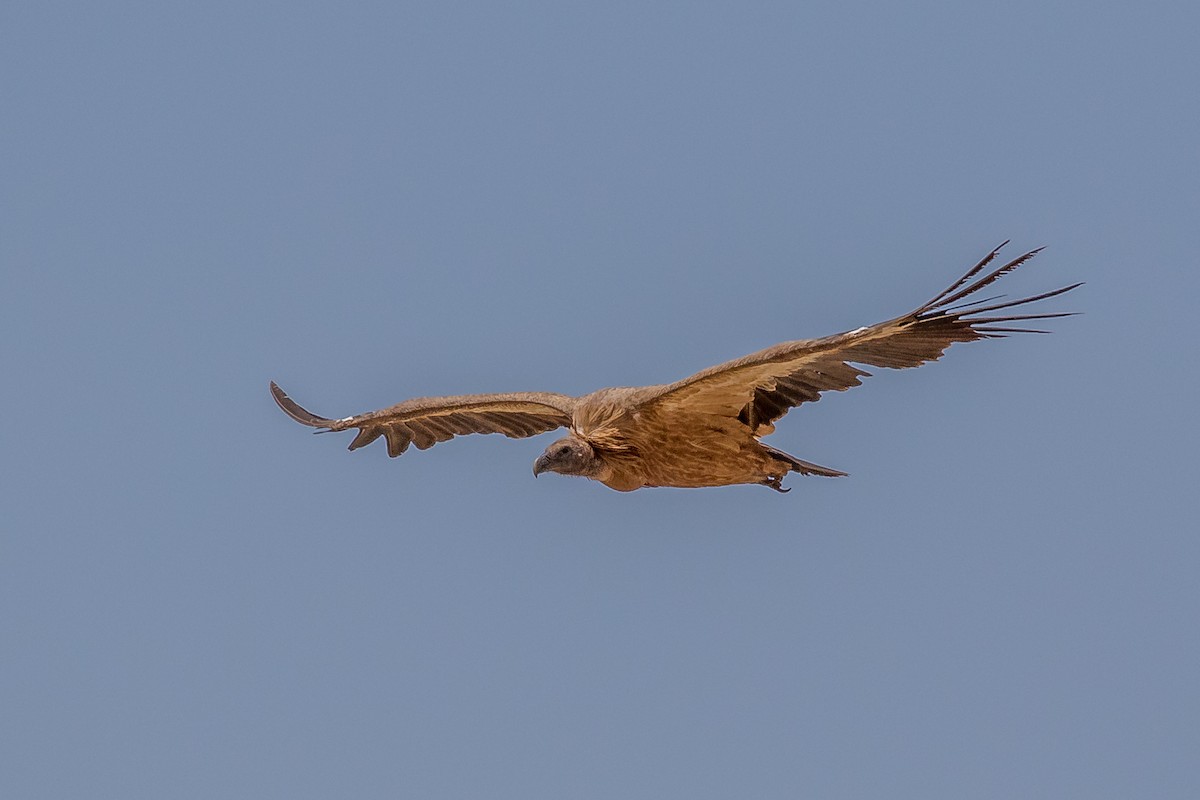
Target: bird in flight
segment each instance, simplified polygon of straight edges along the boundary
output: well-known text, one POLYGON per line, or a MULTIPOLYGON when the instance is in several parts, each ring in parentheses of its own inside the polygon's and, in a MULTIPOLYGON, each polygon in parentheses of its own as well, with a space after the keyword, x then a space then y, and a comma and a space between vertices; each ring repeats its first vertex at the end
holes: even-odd
POLYGON ((321 418, 304 409, 272 382, 271 393, 282 410, 296 422, 325 431, 358 430, 348 449, 354 450, 384 437, 390 457, 401 456, 411 444, 422 450, 457 436, 474 433, 499 433, 521 439, 566 426, 569 434, 549 445, 533 464, 534 476, 547 472, 590 478, 620 492, 647 487, 705 487, 757 483, 785 493, 782 481, 789 472, 837 478, 847 473, 794 457, 760 441, 792 407, 818 400, 823 392, 847 390, 871 374, 855 365, 899 369, 938 359, 952 343, 1002 337, 1014 333, 1046 333, 1022 326, 1028 321, 1064 317, 1071 313, 1012 313, 1012 309, 1069 292, 1081 283, 1019 299, 999 302, 1004 296, 962 302, 1028 261, 1040 250, 1031 251, 989 270, 1003 244, 984 257, 954 284, 914 311, 875 325, 821 338, 785 342, 702 371, 674 383, 641 387, 606 388, 580 397, 538 392, 463 395, 412 399, 384 409, 339 419, 321 418))

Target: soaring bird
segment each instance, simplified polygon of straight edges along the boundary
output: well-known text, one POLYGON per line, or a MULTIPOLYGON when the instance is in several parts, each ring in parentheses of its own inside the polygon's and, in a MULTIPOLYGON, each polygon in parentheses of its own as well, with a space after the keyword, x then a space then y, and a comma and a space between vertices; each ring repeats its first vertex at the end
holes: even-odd
POLYGON ((674 383, 641 387, 605 388, 580 397, 540 392, 463 395, 412 399, 384 409, 339 419, 320 418, 301 407, 271 381, 271 393, 282 410, 298 423, 326 431, 358 430, 348 449, 355 450, 383 437, 390 457, 400 456, 412 444, 422 450, 461 434, 496 433, 519 439, 567 426, 569 434, 549 445, 533 464, 534 475, 550 472, 593 479, 617 491, 630 491, 645 487, 706 487, 757 483, 785 493, 782 481, 789 472, 837 478, 848 473, 799 459, 760 441, 792 407, 818 400, 824 391, 853 388, 870 374, 856 365, 890 368, 914 367, 939 358, 952 343, 1003 337, 1013 333, 1046 333, 1023 326, 1025 322, 1072 315, 1068 313, 1012 313, 1011 309, 1066 293, 1082 284, 1078 283, 1020 299, 998 302, 1003 296, 962 302, 1028 261, 1041 250, 1034 250, 989 270, 1004 243, 985 256, 952 285, 915 310, 885 322, 821 338, 785 342, 702 371, 674 383))

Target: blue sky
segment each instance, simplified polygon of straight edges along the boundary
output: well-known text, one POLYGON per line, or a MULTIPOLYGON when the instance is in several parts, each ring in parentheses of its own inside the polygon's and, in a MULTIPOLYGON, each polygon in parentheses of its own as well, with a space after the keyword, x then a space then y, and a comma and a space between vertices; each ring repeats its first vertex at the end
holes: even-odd
POLYGON ((1200 190, 1197 12, 1186 4, 604 3, 83 4, 15 4, 0 13, 0 350, 7 421, 0 433, 0 796, 28 798, 621 797, 1196 797, 1200 667, 1194 335, 1200 190), (618 494, 594 483, 529 473, 551 434, 529 441, 473 436, 389 461, 381 445, 347 454, 348 436, 309 437, 269 401, 271 378, 317 413, 340 417, 421 395, 514 390, 565 391, 665 382, 781 340, 823 335, 899 315, 939 291, 992 246, 1011 237, 1013 249, 1048 246, 1004 288, 1026 294, 1086 280, 1054 307, 1085 311, 1047 335, 955 347, 941 363, 875 378, 786 417, 771 444, 851 473, 847 480, 792 479, 787 497, 759 487, 618 494))

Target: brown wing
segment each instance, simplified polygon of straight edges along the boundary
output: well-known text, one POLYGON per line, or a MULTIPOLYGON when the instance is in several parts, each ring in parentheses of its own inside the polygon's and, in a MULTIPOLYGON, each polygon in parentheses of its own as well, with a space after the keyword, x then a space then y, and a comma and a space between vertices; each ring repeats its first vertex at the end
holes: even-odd
POLYGON ((382 410, 336 420, 317 416, 299 406, 272 381, 270 385, 272 395, 282 410, 299 423, 326 431, 338 431, 356 428, 360 431, 349 446, 350 451, 364 446, 383 436, 386 440, 389 457, 400 456, 412 443, 421 451, 457 435, 476 433, 500 433, 512 438, 525 438, 570 424, 573 397, 551 393, 526 393, 488 394, 412 399, 382 410))
POLYGON ((1003 246, 992 251, 950 287, 913 312, 879 324, 823 338, 783 343, 711 368, 664 388, 648 402, 665 410, 677 409, 736 416, 760 435, 772 432, 772 424, 794 406, 819 399, 823 391, 849 389, 870 374, 852 364, 892 368, 914 367, 939 358, 951 343, 1002 337, 1010 333, 1041 332, 1022 327, 1009 327, 1006 323, 1070 316, 1066 313, 1017 314, 993 313, 1062 294, 1082 284, 1076 284, 1030 297, 987 305, 995 297, 960 305, 954 305, 1030 260, 1039 250, 1031 251, 978 278, 1003 246))

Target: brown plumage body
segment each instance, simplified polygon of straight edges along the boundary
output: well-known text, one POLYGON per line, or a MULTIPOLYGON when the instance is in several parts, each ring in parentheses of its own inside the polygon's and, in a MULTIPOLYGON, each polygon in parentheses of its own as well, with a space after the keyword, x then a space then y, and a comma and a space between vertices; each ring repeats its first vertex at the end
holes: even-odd
POLYGON ((319 417, 301 408, 272 382, 272 395, 283 410, 299 423, 325 430, 359 430, 349 449, 357 449, 383 436, 390 456, 399 456, 413 443, 419 450, 466 433, 500 433, 519 439, 566 426, 570 434, 549 446, 534 464, 534 475, 549 471, 590 478, 620 492, 658 486, 690 488, 759 483, 784 492, 780 482, 788 472, 833 477, 847 474, 795 458, 759 441, 791 407, 819 399, 822 392, 850 389, 870 374, 854 364, 891 368, 913 367, 938 358, 950 344, 1037 330, 1005 326, 1009 322, 1068 316, 1064 313, 986 315, 1071 291, 1079 283, 1031 297, 988 305, 989 300, 954 305, 1028 261, 1037 251, 1029 252, 977 278, 997 255, 997 247, 948 289, 913 312, 882 323, 825 338, 786 342, 703 371, 675 383, 643 387, 603 389, 578 398, 552 393, 517 393, 413 399, 382 410, 336 420, 319 417))
MULTIPOLYGON (((761 443, 752 429, 739 420, 718 414, 657 408, 651 401, 666 389, 666 385, 631 388, 607 388, 579 398, 573 410, 570 438, 582 441, 601 453, 590 477, 617 491, 628 491, 645 487, 697 488, 748 483, 776 483, 801 462, 761 443)), ((840 475, 845 474, 808 464, 813 474, 840 475)))

